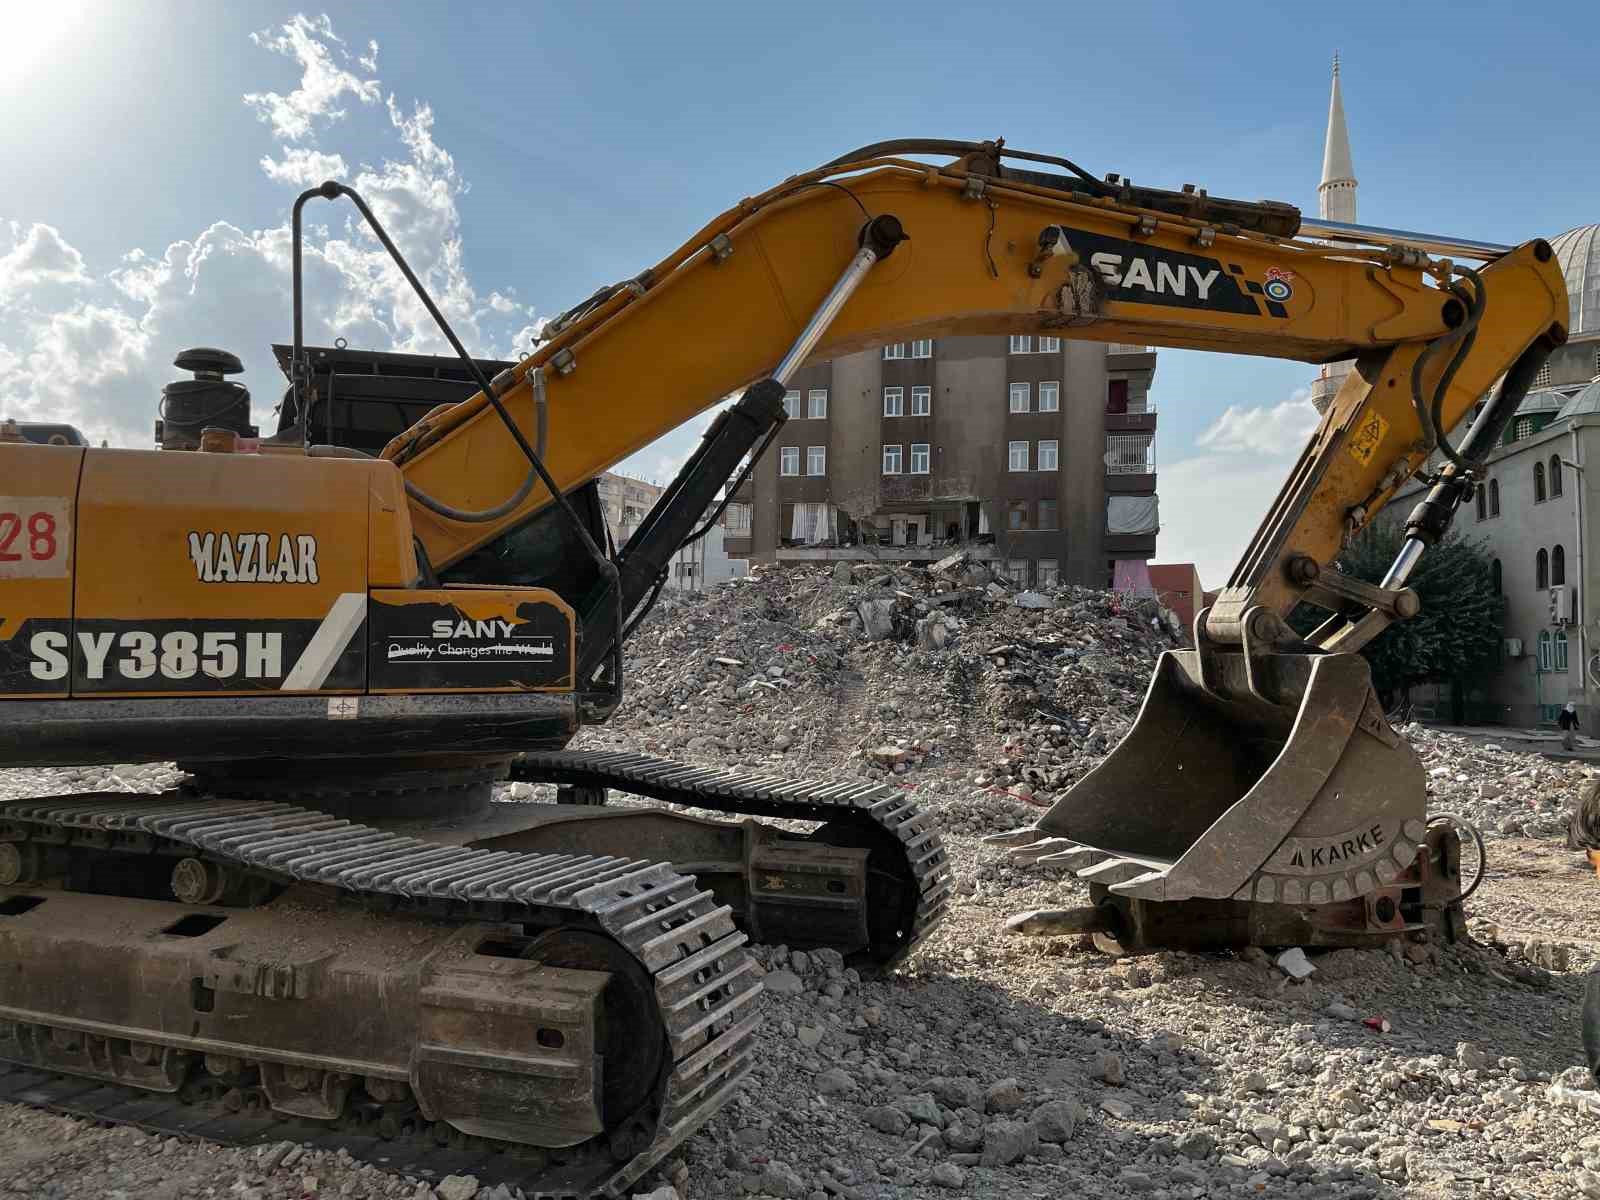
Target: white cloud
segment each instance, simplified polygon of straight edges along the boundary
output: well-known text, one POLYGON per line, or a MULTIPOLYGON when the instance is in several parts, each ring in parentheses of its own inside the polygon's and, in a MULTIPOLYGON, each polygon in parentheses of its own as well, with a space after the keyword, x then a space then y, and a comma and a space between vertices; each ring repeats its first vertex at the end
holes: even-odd
POLYGON ((1202 455, 1162 466, 1159 479, 1162 524, 1157 543, 1156 562, 1194 562, 1207 590, 1223 586, 1256 528, 1280 490, 1293 460, 1278 457, 1245 462, 1233 455, 1202 455))
MULTIPOLYGON (((350 59, 326 14, 315 19, 298 13, 277 31, 267 30, 252 35, 252 40, 259 46, 296 60, 303 72, 299 86, 287 95, 272 92, 248 93, 243 98, 273 130, 276 135, 292 142, 311 136, 319 119, 330 122, 344 118, 345 110, 333 106, 348 93, 364 104, 375 104, 380 97, 379 80, 362 78, 335 63, 335 52, 346 61, 350 59)), ((370 41, 369 54, 357 60, 357 66, 376 72, 377 42, 370 41)))
MULTIPOLYGON (((65 235, 49 224, 0 223, 0 416, 73 421, 96 441, 147 446, 161 385, 178 376, 171 357, 190 345, 224 346, 244 359, 257 422, 267 427, 283 384, 269 345, 290 335, 290 235, 288 223, 257 230, 218 218, 196 234, 155 252, 133 247, 110 269, 95 271, 65 235)), ((364 195, 467 346, 489 357, 521 357, 543 322, 507 291, 480 293, 464 270, 459 199, 467 187, 449 153, 434 141, 432 108, 381 96, 379 79, 359 79, 338 63, 351 61, 327 18, 294 17, 278 31, 256 36, 257 44, 292 57, 303 71, 300 87, 290 94, 252 93, 244 98, 282 140, 260 162, 267 179, 294 190, 351 172, 339 150, 315 143, 342 114, 334 102, 348 94, 387 117, 390 156, 358 167, 351 184, 364 195)), ((429 316, 360 217, 347 204, 318 202, 308 213, 304 257, 307 339, 315 344, 343 335, 354 346, 420 352, 450 352, 429 316)), ((374 42, 359 64, 376 63, 374 42)), ((361 145, 379 144, 364 130, 361 145)))
POLYGON ((306 188, 314 186, 328 179, 343 180, 350 170, 342 156, 323 152, 304 147, 285 148, 282 160, 273 159, 270 155, 260 158, 260 166, 269 178, 275 182, 306 188))
POLYGON ((77 285, 88 282, 82 254, 62 239, 59 230, 49 224, 34 223, 24 231, 19 222, 8 222, 11 249, 0 256, 0 298, 42 284, 77 285))
POLYGON ((1272 405, 1231 406, 1195 441, 1206 453, 1162 466, 1160 477, 1162 527, 1158 538, 1157 559, 1164 562, 1194 562, 1207 589, 1223 587, 1251 537, 1277 496, 1296 459, 1320 419, 1309 401, 1309 389, 1297 389, 1288 399, 1272 405))
POLYGON ((1241 452, 1276 454, 1299 452, 1320 420, 1310 401, 1309 388, 1296 389, 1290 398, 1275 405, 1229 406, 1213 425, 1196 439, 1198 446, 1224 453, 1241 452))

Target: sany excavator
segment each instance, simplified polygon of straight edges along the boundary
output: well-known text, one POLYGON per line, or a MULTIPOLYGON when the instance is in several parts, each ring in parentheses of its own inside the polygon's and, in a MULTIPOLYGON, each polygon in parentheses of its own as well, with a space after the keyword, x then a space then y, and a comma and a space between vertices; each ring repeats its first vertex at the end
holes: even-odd
POLYGON ((1075 923, 1113 931, 1124 944, 1366 940, 1447 924, 1459 883, 1444 834, 1428 827, 1419 761, 1384 719, 1357 648, 1417 605, 1405 576, 1471 492, 1485 454, 1563 330, 1567 293, 1546 242, 1479 250, 1474 270, 1385 231, 1319 229, 1338 243, 1306 241, 1296 209, 1095 179, 1066 160, 985 143, 906 141, 867 147, 737 204, 648 271, 596 294, 551 324, 535 354, 490 376, 463 349, 359 195, 331 182, 297 200, 290 426, 250 452, 230 355, 192 351, 193 381, 166 389, 159 451, 0 444, 0 763, 62 765, 176 760, 190 775, 179 791, 39 797, 0 804, 0 1058, 0 1096, 233 1140, 283 1136, 294 1120, 322 1122, 324 1144, 378 1145, 389 1165, 434 1171, 490 1145, 527 1185, 568 1194, 618 1193, 729 1100, 749 1064, 760 988, 744 937, 834 947, 862 968, 893 963, 939 918, 950 884, 938 835, 899 789, 697 768, 631 754, 574 754, 566 743, 622 703, 621 648, 680 548, 784 420, 784 385, 802 363, 907 338, 1022 333, 1357 363, 1217 603, 1196 619, 1196 649, 1164 655, 1135 728, 1118 749, 1013 844, 1088 876, 1100 902, 1075 923), (301 337, 299 230, 306 203, 343 197, 355 203, 458 352, 473 395, 420 419, 376 453, 316 440, 341 384, 301 337), (610 552, 591 483, 607 467, 742 387, 634 536, 610 552), (1387 580, 1365 586, 1328 565, 1436 451, 1445 456, 1387 580), (489 805, 489 785, 511 773, 560 785, 563 804, 489 805), (609 788, 740 816, 736 823, 602 803, 609 788), (1284 620, 1302 599, 1333 613, 1308 639, 1284 620), (1504 377, 1459 447, 1444 437, 1504 377), (752 816, 809 819, 809 837, 758 824, 752 816))

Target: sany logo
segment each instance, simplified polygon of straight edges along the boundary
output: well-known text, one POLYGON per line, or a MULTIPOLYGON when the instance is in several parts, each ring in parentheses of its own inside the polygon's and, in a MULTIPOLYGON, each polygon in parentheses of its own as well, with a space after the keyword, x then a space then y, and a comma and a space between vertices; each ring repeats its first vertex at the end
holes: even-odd
POLYGON ((1145 258, 1136 256, 1129 258, 1109 250, 1090 254, 1090 265, 1102 275, 1110 285, 1184 297, 1189 296, 1189 286, 1193 285, 1195 298, 1202 302, 1208 299, 1211 287, 1221 275, 1220 269, 1212 268, 1204 272, 1194 266, 1186 264, 1173 265, 1159 259, 1154 262, 1154 270, 1145 258))
POLYGON ((433 622, 432 627, 433 636, 438 639, 465 638, 496 638, 513 636, 513 624, 505 619, 472 620, 464 619, 457 621, 442 619, 433 622))

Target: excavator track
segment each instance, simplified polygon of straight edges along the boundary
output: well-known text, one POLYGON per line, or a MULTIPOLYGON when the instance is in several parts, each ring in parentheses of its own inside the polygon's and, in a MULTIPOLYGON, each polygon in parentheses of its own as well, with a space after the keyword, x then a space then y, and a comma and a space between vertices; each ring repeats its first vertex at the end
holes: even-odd
POLYGON ((626 751, 563 751, 526 754, 512 765, 513 779, 587 789, 612 788, 672 804, 736 815, 812 821, 855 829, 881 849, 878 868, 906 886, 914 901, 896 922, 877 914, 869 923, 876 933, 863 959, 883 968, 901 960, 942 918, 954 885, 938 828, 906 792, 889 785, 858 780, 807 779, 778 774, 704 767, 626 751))
MULTIPOLYGON (((668 864, 581 855, 529 855, 449 846, 394 834, 291 804, 167 795, 87 795, 0 804, 0 901, 0 949, 15 953, 19 936, 47 937, 71 948, 50 922, 54 898, 80 940, 93 941, 92 915, 159 909, 162 919, 221 920, 237 909, 61 890, 29 878, 30 863, 165 855, 199 878, 196 861, 283 887, 282 897, 310 894, 339 914, 379 912, 391 931, 475 938, 480 928, 591 940, 602 952, 575 964, 469 959, 480 974, 501 965, 599 995, 601 969, 638 972, 664 1041, 644 1102, 597 1135, 539 1146, 495 1136, 463 1136, 461 1125, 484 1129, 484 1121, 448 1121, 426 1113, 418 1067, 381 1078, 307 1070, 308 1053, 276 1053, 254 1031, 235 1047, 173 1029, 109 1025, 74 1012, 42 1012, 19 1003, 39 965, 0 979, 0 1058, 16 1065, 0 1073, 0 1098, 152 1130, 242 1144, 287 1139, 334 1147, 393 1169, 430 1174, 464 1169, 517 1184, 534 1195, 573 1196, 617 1195, 731 1100, 751 1065, 761 984, 727 909, 668 864), (327 1096, 332 1079, 341 1080, 330 1120, 313 1120, 294 1111, 327 1096), (283 1107, 283 1079, 317 1092, 283 1107), (216 1075, 218 1059, 248 1073, 216 1075), (152 1085, 152 1062, 170 1070, 152 1085), (92 920, 71 925, 74 905, 92 920)), ((540 1077, 536 1050, 521 1068, 480 1050, 446 1046, 429 1060, 447 1100, 472 1094, 483 1071, 524 1072, 516 1085, 537 1125, 556 1076, 540 1077)), ((292 967, 269 967, 241 989, 301 1000, 308 986, 292 967)), ((453 1029, 477 1029, 500 1001, 469 994, 453 1029)), ((242 909, 245 919, 272 928, 274 902, 242 909)), ((317 937, 324 922, 305 922, 304 936, 317 937)), ((631 1028, 611 1045, 643 1039, 631 1028)))

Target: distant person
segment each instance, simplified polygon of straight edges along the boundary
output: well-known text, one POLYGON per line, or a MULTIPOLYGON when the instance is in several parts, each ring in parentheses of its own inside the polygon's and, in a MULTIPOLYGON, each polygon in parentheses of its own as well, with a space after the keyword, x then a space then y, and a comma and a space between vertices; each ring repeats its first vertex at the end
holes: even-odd
POLYGON ((1557 723, 1562 733, 1562 746, 1565 751, 1572 751, 1575 746, 1575 737, 1579 724, 1575 702, 1568 702, 1559 716, 1557 723))

